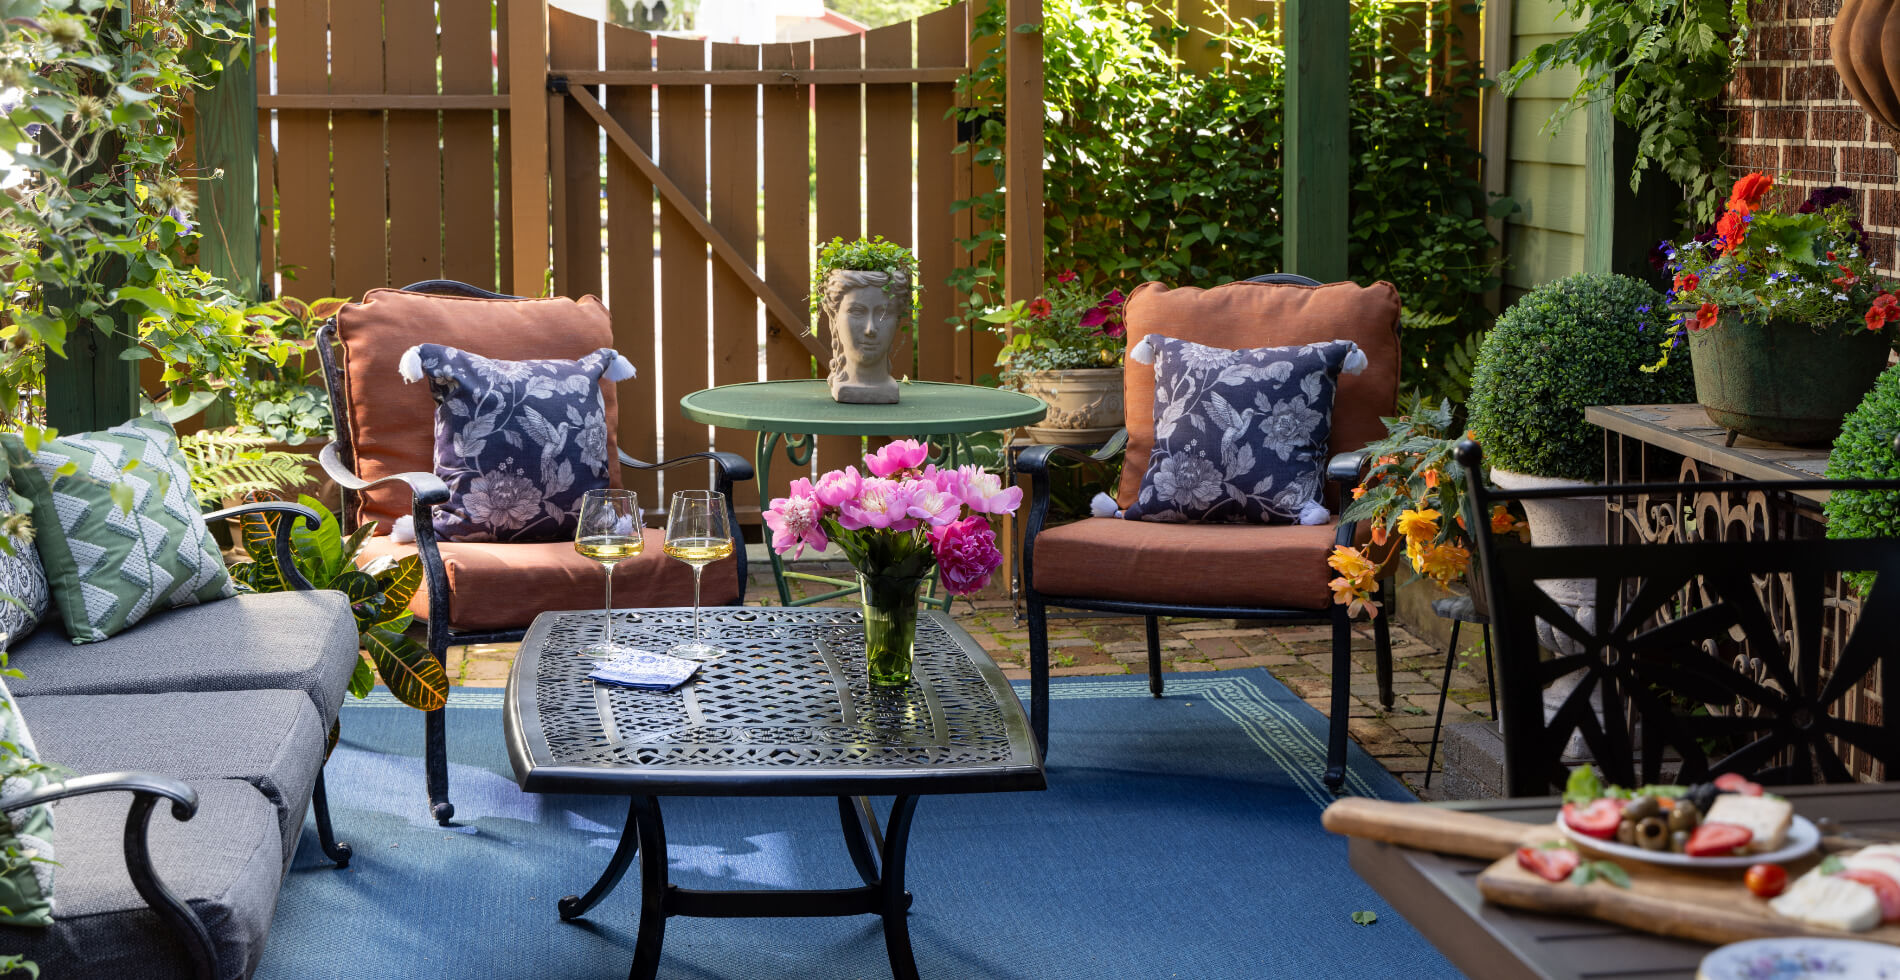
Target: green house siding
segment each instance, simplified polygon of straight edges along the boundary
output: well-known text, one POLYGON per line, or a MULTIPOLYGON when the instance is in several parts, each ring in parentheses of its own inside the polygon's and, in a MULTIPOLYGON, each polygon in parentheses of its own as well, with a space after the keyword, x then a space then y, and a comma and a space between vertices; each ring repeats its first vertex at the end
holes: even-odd
MULTIPOLYGON (((1522 208, 1507 221, 1503 301, 1508 304, 1537 285, 1584 270, 1586 213, 1585 145, 1588 123, 1585 112, 1575 112, 1556 133, 1545 129, 1547 120, 1577 84, 1575 69, 1562 69, 1531 78, 1508 101, 1507 192, 1522 208)), ((1512 59, 1524 57, 1541 44, 1566 37, 1575 21, 1562 17, 1555 0, 1501 0, 1512 3, 1512 59)))

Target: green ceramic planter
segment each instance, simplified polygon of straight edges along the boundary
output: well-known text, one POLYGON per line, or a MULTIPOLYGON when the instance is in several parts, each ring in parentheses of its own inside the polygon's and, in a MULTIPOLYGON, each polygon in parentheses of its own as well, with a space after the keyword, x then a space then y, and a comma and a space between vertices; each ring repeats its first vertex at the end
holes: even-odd
POLYGON ((1844 416, 1858 405, 1888 361, 1889 343, 1884 331, 1844 331, 1836 327, 1819 333, 1799 324, 1772 322, 1764 324, 1725 316, 1714 328, 1689 333, 1697 398, 1716 425, 1752 438, 1775 443, 1815 445, 1830 443, 1840 430, 1844 416))

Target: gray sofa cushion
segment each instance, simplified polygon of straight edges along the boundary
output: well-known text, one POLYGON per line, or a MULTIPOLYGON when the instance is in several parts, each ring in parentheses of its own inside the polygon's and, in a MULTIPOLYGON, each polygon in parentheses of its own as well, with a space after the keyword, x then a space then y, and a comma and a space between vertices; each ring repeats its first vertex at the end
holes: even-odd
POLYGON ((269 689, 303 691, 312 699, 326 732, 335 720, 360 648, 347 599, 338 591, 247 594, 200 605, 169 610, 105 641, 74 646, 56 629, 42 629, 12 648, 10 664, 27 675, 11 687, 17 696, 84 694, 131 694, 269 689))
POLYGON ((20 704, 46 759, 79 775, 130 770, 155 771, 186 780, 238 778, 256 787, 277 808, 284 856, 294 853, 317 774, 323 763, 327 732, 309 699, 302 691, 247 691, 132 695, 61 695, 20 698, 20 704))
MULTIPOLYGON (((55 899, 55 924, 47 929, 0 927, 0 948, 38 962, 44 977, 136 977, 146 980, 189 976, 189 964, 180 942, 138 895, 125 868, 121 839, 131 794, 105 793, 56 803, 61 865, 55 899)), ((153 861, 161 880, 204 921, 219 956, 219 978, 248 978, 258 963, 273 913, 283 869, 275 807, 254 788, 241 780, 193 781, 200 807, 192 821, 176 822, 166 802, 155 808, 150 824, 153 861)))

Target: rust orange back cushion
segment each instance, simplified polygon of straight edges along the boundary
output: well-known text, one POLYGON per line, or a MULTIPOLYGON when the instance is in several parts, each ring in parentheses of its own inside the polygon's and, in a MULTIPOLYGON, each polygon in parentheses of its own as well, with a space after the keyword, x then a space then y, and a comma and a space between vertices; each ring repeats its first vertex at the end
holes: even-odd
MULTIPOLYGON (((399 359, 411 345, 435 342, 499 360, 550 358, 577 359, 614 343, 608 311, 597 298, 491 299, 431 295, 384 288, 369 291, 360 303, 350 303, 336 316, 349 412, 338 424, 348 424, 357 474, 371 480, 403 471, 432 472, 435 404, 426 384, 406 384, 398 374, 399 359)), ((378 533, 386 534, 394 520, 411 512, 410 494, 398 485, 358 495, 357 522, 378 521, 378 533)), ((613 384, 602 382, 608 435, 609 482, 612 487, 621 487, 614 434, 617 409, 613 384)))
MULTIPOLYGON (((1382 281, 1364 287, 1348 282, 1311 286, 1234 282, 1208 289, 1147 283, 1134 290, 1126 304, 1127 343, 1131 348, 1150 332, 1210 346, 1234 349, 1299 345, 1339 339, 1357 342, 1370 362, 1364 373, 1340 377, 1333 414, 1331 453, 1361 448, 1387 433, 1380 417, 1394 415, 1400 367, 1399 325, 1400 299, 1395 286, 1382 281)), ((1125 410, 1129 439, 1117 496, 1118 506, 1125 508, 1135 502, 1153 445, 1154 368, 1130 360, 1124 366, 1125 410)))

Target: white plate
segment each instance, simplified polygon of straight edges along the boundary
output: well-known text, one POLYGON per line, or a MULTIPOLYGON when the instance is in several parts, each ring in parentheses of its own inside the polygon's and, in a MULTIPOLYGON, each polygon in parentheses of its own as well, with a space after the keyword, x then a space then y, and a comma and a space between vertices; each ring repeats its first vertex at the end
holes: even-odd
POLYGON ((1819 830, 1806 817, 1794 816, 1782 847, 1774 851, 1733 856, 1695 857, 1670 851, 1651 851, 1638 846, 1622 844, 1612 840, 1602 840, 1578 833, 1563 822, 1561 813, 1557 819, 1558 827, 1571 841, 1603 854, 1663 865, 1708 868, 1744 868, 1757 863, 1781 863, 1799 858, 1814 850, 1820 839, 1819 830))
POLYGON ((1900 948, 1882 943, 1845 939, 1787 937, 1751 940, 1720 947, 1705 958, 1698 967, 1697 980, 1811 980, 1853 978, 1857 980, 1900 980, 1900 948))

